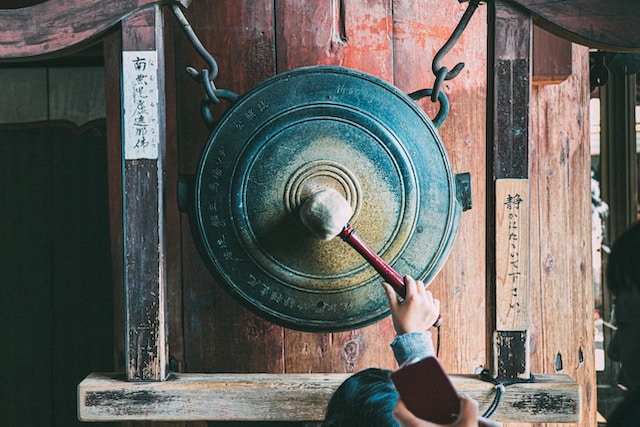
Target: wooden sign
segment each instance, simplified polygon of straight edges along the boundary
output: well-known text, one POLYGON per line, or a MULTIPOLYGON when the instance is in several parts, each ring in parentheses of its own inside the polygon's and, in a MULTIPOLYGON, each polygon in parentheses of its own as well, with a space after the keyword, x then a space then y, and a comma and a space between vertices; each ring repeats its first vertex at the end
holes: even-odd
POLYGON ((158 118, 158 108, 159 92, 157 70, 157 51, 123 51, 122 68, 122 91, 124 111, 123 116, 124 155, 126 160, 137 159, 158 159, 158 141, 160 133, 158 118))
POLYGON ((522 331, 528 329, 529 321, 529 186, 528 179, 497 179, 496 185, 496 329, 500 331, 522 331))

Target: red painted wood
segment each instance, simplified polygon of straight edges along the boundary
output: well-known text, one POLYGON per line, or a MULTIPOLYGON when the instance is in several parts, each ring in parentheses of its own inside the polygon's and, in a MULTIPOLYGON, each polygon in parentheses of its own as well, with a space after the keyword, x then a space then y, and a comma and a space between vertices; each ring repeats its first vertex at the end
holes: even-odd
POLYGON ((50 58, 69 54, 84 48, 113 27, 127 15, 139 9, 162 3, 180 3, 185 7, 191 0, 120 0, 107 2, 99 0, 76 0, 58 1, 50 0, 21 9, 0 9, 0 61, 9 61, 50 58))
MULTIPOLYGON (((486 116, 487 6, 483 5, 477 9, 459 40, 442 60, 442 65, 450 69, 461 61, 466 65, 455 79, 444 82, 443 90, 447 95, 451 105, 450 113, 438 131, 447 151, 454 173, 469 172, 472 178, 472 209, 462 213, 458 234, 449 257, 428 288, 440 301, 444 321, 441 327, 442 344, 439 358, 449 373, 470 373, 478 366, 486 364, 485 349, 489 340, 486 329, 486 279, 487 263, 485 255, 486 227, 486 116)), ((395 1, 393 5, 393 44, 394 84, 406 92, 432 87, 435 79, 431 66, 434 57, 449 37, 467 8, 467 4, 453 1, 444 3, 438 0, 395 1)), ((430 117, 434 117, 439 107, 427 98, 419 103, 430 117)))
MULTIPOLYGON (((387 1, 371 0, 364 2, 349 2, 336 0, 324 1, 302 2, 295 0, 276 0, 276 14, 277 65, 278 72, 304 66, 317 65, 338 65, 358 69, 375 75, 391 82, 393 78, 392 43, 390 34, 392 30, 391 4, 387 1)), ((353 372, 372 366, 394 367, 395 363, 389 345, 395 334, 389 318, 368 327, 348 332, 336 333, 305 333, 286 329, 284 352, 286 373, 307 372, 353 372)))
MULTIPOLYGON (((283 328, 254 315, 249 309, 228 295, 207 269, 195 245, 187 214, 181 214, 183 308, 184 368, 187 372, 257 372, 284 373, 283 346, 283 328)), ((219 74, 215 81, 216 87, 242 94, 275 73, 274 53, 273 2, 265 0, 248 2, 194 2, 184 13, 205 48, 218 60, 219 74)), ((199 104, 205 89, 184 72, 188 65, 200 70, 206 66, 174 19, 175 69, 178 127, 180 174, 195 175, 201 153, 209 138, 209 132, 200 115, 199 104)), ((219 117, 229 106, 225 100, 212 108, 215 117, 219 117)), ((177 227, 175 223, 167 226, 177 227)))
POLYGON ((358 3, 335 0, 320 2, 302 2, 294 0, 276 0, 277 43, 277 62, 278 72, 309 65, 338 65, 358 69, 378 76, 388 81, 392 80, 392 47, 390 34, 392 29, 391 6, 389 2, 374 0, 358 3))

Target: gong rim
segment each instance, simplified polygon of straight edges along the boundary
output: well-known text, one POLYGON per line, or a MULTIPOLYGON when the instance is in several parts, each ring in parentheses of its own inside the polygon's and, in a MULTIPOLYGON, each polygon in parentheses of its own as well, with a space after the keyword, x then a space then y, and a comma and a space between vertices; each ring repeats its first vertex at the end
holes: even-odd
POLYGON ((432 123, 414 101, 390 84, 372 75, 343 67, 316 66, 296 69, 264 81, 242 97, 224 115, 213 131, 202 155, 195 182, 195 208, 197 232, 204 248, 203 257, 226 290, 257 314, 283 326, 306 331, 341 331, 365 326, 389 315, 387 300, 377 272, 341 240, 319 241, 310 235, 297 216, 300 205, 314 190, 329 186, 341 192, 355 211, 350 223, 383 259, 399 272, 430 283, 445 261, 457 232, 461 209, 455 195, 455 181, 446 152, 432 123), (383 211, 372 215, 373 209, 383 211))

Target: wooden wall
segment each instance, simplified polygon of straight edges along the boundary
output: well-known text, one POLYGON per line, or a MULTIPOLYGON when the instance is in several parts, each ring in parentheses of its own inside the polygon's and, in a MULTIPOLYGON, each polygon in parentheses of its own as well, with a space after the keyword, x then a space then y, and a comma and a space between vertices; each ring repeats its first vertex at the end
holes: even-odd
MULTIPOLYGON (((216 86, 243 93, 266 77, 295 67, 318 64, 335 64, 359 69, 382 77, 407 92, 432 86, 431 59, 455 26, 464 8, 457 6, 451 10, 431 7, 430 3, 371 1, 359 5, 347 3, 344 7, 346 34, 339 33, 339 2, 304 2, 284 1, 270 2, 253 2, 245 9, 234 4, 194 2, 187 11, 187 16, 202 41, 219 60, 220 71, 216 86)), ((387 347, 394 333, 389 319, 360 330, 335 334, 302 333, 274 326, 256 318, 229 298, 215 285, 195 252, 190 252, 188 264, 183 266, 184 327, 186 369, 200 371, 353 372, 368 366, 389 366, 395 363, 387 347), (347 353, 355 345, 358 351, 347 353)), ((440 133, 448 148, 455 172, 470 172, 475 176, 473 190, 474 209, 463 215, 457 247, 464 246, 472 253, 482 254, 484 246, 484 164, 476 159, 484 157, 484 71, 486 28, 481 10, 456 48, 446 60, 454 65, 461 60, 468 64, 456 81, 444 86, 454 107, 440 133)), ((197 101, 203 90, 181 71, 186 65, 203 64, 178 29, 176 33, 176 73, 178 108, 180 173, 193 174, 209 133, 199 118, 197 101)), ((462 317, 484 319, 484 258, 463 256, 455 248, 451 260, 430 288, 452 311, 446 314, 452 319, 462 317)), ((456 372, 469 372, 484 361, 485 333, 484 322, 474 322, 461 349, 448 344, 459 332, 460 323, 451 321, 442 328, 443 357, 456 372)), ((183 233, 183 250, 194 251, 191 235, 183 233)), ((183 230, 187 230, 187 218, 183 217, 183 230)), ((426 105, 432 114, 436 105, 426 105)))
POLYGON ((531 356, 532 372, 561 372, 571 375, 583 386, 582 426, 596 426, 596 388, 594 354, 594 305, 591 245, 591 206, 590 177, 588 51, 585 47, 574 45, 572 51, 572 74, 564 83, 534 87, 532 102, 532 129, 533 143, 530 150, 531 218, 531 356))
MULTIPOLYGON (((365 328, 341 333, 302 333, 275 325, 257 317, 230 297, 215 283, 196 250, 186 214, 177 212, 176 187, 178 174, 194 174, 209 132, 200 117, 198 105, 204 89, 184 73, 185 66, 206 66, 168 14, 166 31, 174 37, 168 48, 167 64, 176 64, 167 71, 167 227, 170 356, 174 367, 185 372, 355 372, 370 366, 395 367, 388 344, 394 336, 390 318, 365 328)), ((215 85, 241 94, 273 74, 304 65, 337 64, 373 73, 408 92, 432 86, 431 60, 450 35, 467 5, 435 0, 405 1, 371 0, 356 2, 338 1, 256 0, 249 2, 195 0, 185 12, 194 30, 221 66, 215 85)), ((533 373, 568 373, 583 386, 582 426, 595 425, 595 378, 593 355, 593 309, 590 237, 590 201, 588 137, 588 49, 573 46, 573 75, 562 84, 536 87, 532 97, 532 140, 530 144, 531 228, 531 369, 533 373)), ((446 264, 430 288, 443 305, 441 361, 450 373, 471 373, 476 367, 487 364, 486 356, 491 343, 487 329, 486 282, 487 210, 486 105, 487 35, 486 8, 480 7, 457 45, 443 61, 450 68, 462 60, 466 65, 459 77, 443 85, 451 103, 451 112, 439 131, 456 172, 471 172, 473 187, 473 209, 463 213, 458 237, 446 264)), ((111 147, 112 213, 117 214, 119 166, 116 147, 111 147)), ((113 39, 106 49, 112 83, 118 70, 118 48, 113 39)), ((117 218, 112 218, 114 251, 121 236, 117 218)), ((425 107, 433 117, 434 106, 425 102, 425 107)), ((122 297, 116 282, 116 298, 122 297)), ((223 103, 217 115, 227 106, 223 103)))

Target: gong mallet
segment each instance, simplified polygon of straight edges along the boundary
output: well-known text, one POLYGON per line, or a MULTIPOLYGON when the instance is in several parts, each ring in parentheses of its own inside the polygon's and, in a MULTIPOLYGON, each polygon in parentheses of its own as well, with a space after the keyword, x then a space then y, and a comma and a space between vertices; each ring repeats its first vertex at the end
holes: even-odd
MULTIPOLYGON (((314 193, 304 202, 300 210, 300 218, 303 224, 317 237, 323 240, 331 240, 338 235, 364 257, 363 258, 389 283, 400 297, 405 298, 406 292, 403 277, 390 266, 374 251, 364 242, 349 223, 353 213, 351 207, 341 194, 331 188, 325 188, 314 193)), ((439 327, 443 321, 440 313, 433 326, 439 327)))

